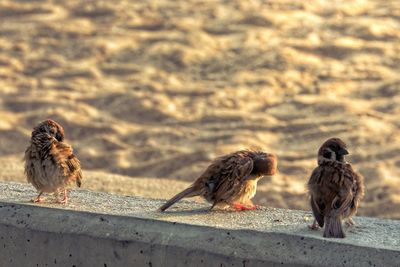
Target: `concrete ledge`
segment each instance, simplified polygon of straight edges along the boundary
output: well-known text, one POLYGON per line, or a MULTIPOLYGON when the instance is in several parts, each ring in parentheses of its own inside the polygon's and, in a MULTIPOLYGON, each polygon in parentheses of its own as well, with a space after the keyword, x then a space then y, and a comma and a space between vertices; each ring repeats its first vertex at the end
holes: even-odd
POLYGON ((208 205, 184 201, 167 213, 158 213, 157 208, 163 201, 113 195, 80 190, 71 192, 71 202, 67 207, 57 204, 32 205, 28 201, 36 194, 30 186, 14 183, 1 183, 0 189, 0 266, 181 266, 386 266, 400 266, 400 221, 358 217, 354 220, 359 225, 347 230, 347 239, 323 239, 321 231, 311 231, 305 226, 312 221, 311 213, 307 212, 267 208, 255 211, 243 212, 208 212, 208 205))

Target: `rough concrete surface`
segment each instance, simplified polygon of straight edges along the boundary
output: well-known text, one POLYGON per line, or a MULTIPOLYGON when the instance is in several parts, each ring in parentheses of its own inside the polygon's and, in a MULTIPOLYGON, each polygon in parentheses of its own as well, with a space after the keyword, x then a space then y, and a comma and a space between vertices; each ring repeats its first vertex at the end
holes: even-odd
POLYGON ((165 213, 160 213, 157 209, 164 201, 158 200, 122 196, 78 190, 71 191, 71 202, 66 206, 54 203, 51 197, 43 204, 33 204, 28 201, 37 193, 28 185, 13 183, 0 183, 0 196, 0 266, 176 266, 400 266, 400 221, 359 217, 355 218, 357 225, 347 229, 347 237, 343 239, 326 239, 322 237, 322 231, 310 231, 306 225, 312 223, 312 216, 310 212, 265 208, 254 211, 239 212, 219 211, 209 211, 209 205, 188 201, 182 201, 165 213))

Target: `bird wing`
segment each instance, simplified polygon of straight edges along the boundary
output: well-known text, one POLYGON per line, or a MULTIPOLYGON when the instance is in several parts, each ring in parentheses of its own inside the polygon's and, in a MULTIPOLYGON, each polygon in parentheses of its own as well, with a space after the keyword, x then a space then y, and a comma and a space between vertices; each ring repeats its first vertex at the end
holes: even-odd
POLYGON ((360 201, 364 194, 363 177, 352 169, 351 165, 346 165, 343 176, 342 183, 339 190, 337 195, 332 202, 332 209, 333 207, 332 213, 336 215, 345 214, 350 210, 350 214, 356 212, 358 205, 359 201, 360 201))
POLYGON ((325 164, 316 168, 310 178, 308 186, 311 196, 311 205, 314 215, 320 226, 323 226, 323 217, 328 216, 335 217, 344 215, 355 212, 359 201, 363 195, 363 188, 362 177, 352 170, 351 165, 347 165, 333 163, 329 164, 325 164))
POLYGON ((70 173, 73 173, 75 177, 76 181, 76 185, 79 187, 81 187, 82 182, 82 178, 83 178, 81 169, 80 162, 77 157, 73 154, 71 154, 68 158, 67 163, 70 173))
POLYGON ((347 185, 341 187, 336 197, 332 200, 330 215, 333 216, 339 216, 345 213, 345 211, 349 209, 352 204, 354 200, 354 196, 352 192, 351 193, 352 188, 351 185, 347 185))
POLYGON ((354 172, 355 183, 353 189, 354 187, 354 198, 358 205, 358 203, 364 196, 364 177, 360 174, 358 172, 354 172))
POLYGON ((28 183, 33 183, 34 181, 35 174, 34 171, 34 165, 32 159, 32 155, 31 157, 32 151, 31 146, 28 146, 25 152, 24 159, 25 162, 24 171, 26 175, 28 183))
POLYGON ((354 180, 353 181, 352 192, 353 190, 353 196, 354 196, 349 208, 345 213, 345 217, 350 217, 354 215, 357 211, 360 200, 363 198, 364 194, 364 179, 362 175, 354 171, 352 176, 354 180))
POLYGON ((60 162, 60 165, 62 169, 62 172, 67 178, 75 181, 78 187, 82 186, 81 185, 82 177, 82 173, 79 159, 73 154, 73 150, 71 146, 63 142, 58 142, 55 144, 56 150, 56 156, 60 162))
POLYGON ((311 199, 310 199, 312 211, 316 220, 320 226, 321 227, 323 227, 324 223, 324 214, 325 206, 322 199, 321 198, 321 193, 319 189, 323 173, 323 168, 319 167, 315 168, 311 175, 309 180, 308 185, 309 192, 311 196, 311 199))
POLYGON ((220 180, 218 184, 215 189, 215 198, 214 203, 217 203, 221 201, 227 200, 239 193, 244 183, 250 175, 253 169, 253 160, 248 157, 234 156, 226 160, 220 174, 220 180))
POLYGON ((52 152, 51 145, 40 150, 38 150, 36 146, 30 145, 25 152, 25 173, 27 177, 28 182, 34 185, 35 188, 40 189, 47 184, 49 184, 49 180, 58 179, 60 172, 57 158, 55 158, 52 152))

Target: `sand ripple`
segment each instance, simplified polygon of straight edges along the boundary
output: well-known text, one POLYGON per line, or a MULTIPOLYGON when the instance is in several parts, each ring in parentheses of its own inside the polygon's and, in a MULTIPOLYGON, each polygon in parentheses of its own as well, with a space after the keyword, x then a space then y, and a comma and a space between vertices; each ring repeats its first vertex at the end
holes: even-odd
POLYGON ((1 179, 23 180, 21 159, 33 125, 46 118, 53 118, 65 126, 68 140, 74 147, 87 173, 87 188, 125 194, 134 194, 166 198, 192 181, 214 156, 248 147, 258 147, 275 152, 281 157, 280 172, 276 177, 264 179, 256 199, 261 204, 279 207, 308 209, 304 186, 312 169, 316 165, 315 154, 320 144, 328 137, 339 136, 348 142, 352 154, 349 159, 366 178, 367 194, 359 213, 366 215, 400 218, 400 140, 399 136, 400 94, 400 5, 399 1, 363 0, 341 1, 239 1, 126 1, 17 1, 5 0, 0 2, 0 161, 3 168, 0 172, 1 179))

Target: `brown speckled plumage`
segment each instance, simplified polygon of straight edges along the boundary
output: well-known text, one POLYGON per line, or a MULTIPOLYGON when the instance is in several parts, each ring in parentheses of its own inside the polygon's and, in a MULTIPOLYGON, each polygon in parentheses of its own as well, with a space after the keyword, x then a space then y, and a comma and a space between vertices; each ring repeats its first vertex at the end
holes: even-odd
POLYGON ((310 227, 313 229, 318 229, 317 222, 320 227, 325 226, 323 237, 345 238, 345 236, 342 226, 342 219, 347 218, 347 224, 354 224, 351 217, 356 214, 359 203, 364 194, 364 190, 363 177, 353 170, 352 166, 348 163, 344 161, 344 156, 348 154, 346 144, 341 140, 337 138, 330 138, 321 147, 318 152, 318 165, 312 173, 308 183, 308 187, 311 199, 310 202, 315 219, 314 224, 310 227))
POLYGON ((68 199, 66 188, 74 182, 80 188, 82 177, 80 162, 74 154, 71 146, 64 142, 64 130, 61 125, 52 120, 45 120, 37 125, 32 132, 30 143, 25 152, 25 172, 28 182, 32 184, 39 192, 38 196, 33 202, 41 202, 41 196, 44 192, 49 193, 57 193, 61 190, 64 190, 64 199, 60 202, 67 203, 68 199))
POLYGON ((212 203, 212 208, 217 205, 220 206, 229 206, 238 210, 255 209, 256 206, 251 201, 255 194, 258 180, 265 175, 274 175, 277 169, 277 159, 275 155, 258 151, 242 150, 218 158, 213 161, 204 172, 191 186, 175 196, 160 208, 161 211, 164 211, 176 202, 183 198, 189 197, 200 196, 204 197, 208 202, 212 203))

